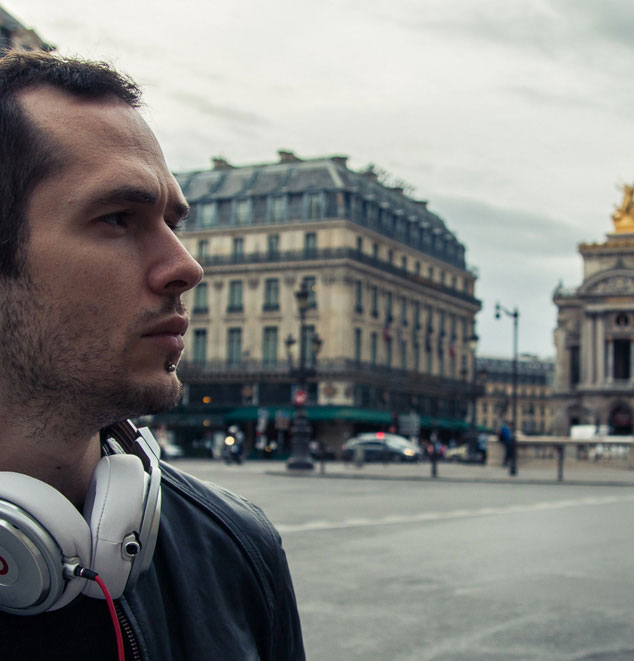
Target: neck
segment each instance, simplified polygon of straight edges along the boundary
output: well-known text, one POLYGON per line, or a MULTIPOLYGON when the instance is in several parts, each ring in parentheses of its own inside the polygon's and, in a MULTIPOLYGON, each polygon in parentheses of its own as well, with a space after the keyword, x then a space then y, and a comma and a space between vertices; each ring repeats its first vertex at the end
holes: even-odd
POLYGON ((83 504, 94 469, 101 456, 98 432, 75 429, 65 424, 56 424, 50 419, 37 421, 31 416, 18 417, 14 412, 9 417, 0 412, 0 471, 9 471, 25 474, 45 482, 59 491, 74 504, 79 507, 83 504))

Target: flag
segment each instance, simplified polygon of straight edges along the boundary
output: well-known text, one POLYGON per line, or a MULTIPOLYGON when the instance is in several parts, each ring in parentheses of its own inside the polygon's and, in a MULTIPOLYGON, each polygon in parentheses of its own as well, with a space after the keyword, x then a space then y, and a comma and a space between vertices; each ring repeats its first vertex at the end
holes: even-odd
POLYGON ((385 341, 387 341, 391 340, 391 325, 392 319, 391 315, 387 315, 386 317, 385 324, 383 331, 383 337, 385 341))

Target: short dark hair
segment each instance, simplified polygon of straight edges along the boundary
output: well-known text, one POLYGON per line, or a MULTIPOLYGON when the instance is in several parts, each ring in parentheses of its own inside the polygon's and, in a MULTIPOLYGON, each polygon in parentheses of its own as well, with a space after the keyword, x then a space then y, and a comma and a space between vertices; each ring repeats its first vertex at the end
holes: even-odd
POLYGON ((47 85, 76 96, 91 99, 100 99, 115 96, 134 108, 141 106, 141 91, 135 82, 106 63, 58 56, 42 52, 10 51, 0 59, 0 277, 16 277, 22 272, 25 257, 24 248, 28 236, 25 217, 26 203, 34 188, 54 169, 59 157, 52 141, 29 119, 16 98, 19 91, 29 88, 47 85))

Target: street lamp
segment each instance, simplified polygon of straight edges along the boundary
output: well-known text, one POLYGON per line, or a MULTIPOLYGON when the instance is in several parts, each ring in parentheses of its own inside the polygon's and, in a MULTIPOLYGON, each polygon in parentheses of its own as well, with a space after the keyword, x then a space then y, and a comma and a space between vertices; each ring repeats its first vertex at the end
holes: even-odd
POLYGON ((479 338, 475 332, 467 339, 467 345, 472 358, 471 409, 471 413, 468 438, 469 438, 469 442, 475 445, 476 431, 475 433, 476 423, 476 401, 477 397, 476 388, 476 352, 479 338))
POLYGON ((512 311, 496 303, 495 310, 495 319, 501 319, 501 312, 513 318, 513 329, 514 333, 513 342, 512 385, 512 412, 509 467, 509 473, 512 477, 517 474, 517 441, 516 436, 517 414, 517 397, 518 375, 518 331, 519 311, 516 306, 512 311))
POLYGON ((290 333, 285 341, 290 368, 291 377, 295 379, 297 386, 293 395, 293 402, 295 409, 291 431, 291 455, 287 463, 287 469, 313 469, 314 466, 310 452, 310 428, 307 421, 305 405, 307 398, 307 379, 315 374, 315 367, 317 355, 321 349, 322 341, 316 333, 311 337, 312 353, 311 365, 307 366, 307 335, 305 321, 310 295, 306 282, 303 281, 299 290, 295 292, 300 318, 299 351, 299 362, 296 370, 293 365, 292 348, 296 341, 290 333))

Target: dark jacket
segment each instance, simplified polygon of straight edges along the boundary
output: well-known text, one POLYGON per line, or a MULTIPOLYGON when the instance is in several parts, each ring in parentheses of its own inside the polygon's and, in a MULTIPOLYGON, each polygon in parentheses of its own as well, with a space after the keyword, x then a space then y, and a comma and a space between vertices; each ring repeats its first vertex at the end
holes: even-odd
POLYGON ((134 631, 143 661, 300 661, 305 659, 298 613, 289 571, 279 536, 261 510, 239 497, 215 485, 208 486, 166 464, 162 464, 162 504, 160 528, 152 567, 139 580, 135 588, 121 598, 119 603, 134 631))

